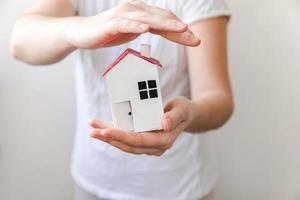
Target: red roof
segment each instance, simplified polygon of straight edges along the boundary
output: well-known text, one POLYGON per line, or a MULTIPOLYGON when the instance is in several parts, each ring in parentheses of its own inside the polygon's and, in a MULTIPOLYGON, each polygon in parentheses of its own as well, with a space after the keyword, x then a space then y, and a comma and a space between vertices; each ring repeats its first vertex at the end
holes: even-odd
POLYGON ((162 67, 161 63, 157 60, 153 58, 149 58, 141 55, 140 52, 138 52, 132 49, 129 48, 123 52, 114 62, 105 69, 102 75, 103 77, 113 68, 125 57, 129 54, 129 53, 141 58, 149 62, 158 66, 162 67))

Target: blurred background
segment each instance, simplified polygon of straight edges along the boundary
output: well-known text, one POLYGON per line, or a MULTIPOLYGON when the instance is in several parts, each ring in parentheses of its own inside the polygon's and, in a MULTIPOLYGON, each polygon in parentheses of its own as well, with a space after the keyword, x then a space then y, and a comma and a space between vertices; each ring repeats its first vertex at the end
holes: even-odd
MULTIPOLYGON (((212 133, 219 156, 220 170, 220 179, 217 191, 218 200, 300 200, 300 57, 300 0, 255 0, 249 1, 227 0, 233 15, 229 29, 229 56, 231 77, 235 94, 236 106, 235 113, 229 122, 221 129, 212 133)), ((8 42, 14 20, 26 9, 31 6, 34 0, 21 1, 13 0, 0 0, 0 200, 71 200, 72 194, 72 182, 69 172, 69 164, 75 126, 75 100, 72 56, 58 64, 46 67, 32 67, 14 60, 8 54, 8 42)))

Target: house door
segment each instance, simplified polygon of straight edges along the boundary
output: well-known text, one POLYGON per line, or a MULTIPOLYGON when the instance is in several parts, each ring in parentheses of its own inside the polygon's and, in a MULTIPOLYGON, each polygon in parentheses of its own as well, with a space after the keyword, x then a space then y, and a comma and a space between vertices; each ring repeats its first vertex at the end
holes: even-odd
POLYGON ((130 101, 125 101, 123 102, 115 103, 113 106, 113 110, 116 122, 117 127, 124 130, 129 131, 133 131, 134 129, 133 118, 131 106, 130 101))

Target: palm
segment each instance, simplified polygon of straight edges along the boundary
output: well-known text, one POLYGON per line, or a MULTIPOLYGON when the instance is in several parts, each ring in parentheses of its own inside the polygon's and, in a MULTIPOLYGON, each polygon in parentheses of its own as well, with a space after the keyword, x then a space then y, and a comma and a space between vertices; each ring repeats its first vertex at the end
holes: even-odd
POLYGON ((103 47, 107 47, 119 45, 127 43, 137 38, 140 35, 134 34, 120 34, 116 36, 115 37, 115 38, 111 40, 111 41, 104 45, 103 46, 103 47))
POLYGON ((162 121, 163 129, 162 131, 151 132, 135 133, 131 133, 115 128, 110 124, 104 122, 100 120, 93 120, 90 125, 94 128, 91 133, 91 136, 95 138, 108 143, 123 151, 130 153, 139 154, 144 154, 160 156, 168 149, 172 146, 178 136, 185 128, 189 122, 189 117, 188 100, 183 97, 177 97, 166 105, 165 109, 165 113, 162 121))

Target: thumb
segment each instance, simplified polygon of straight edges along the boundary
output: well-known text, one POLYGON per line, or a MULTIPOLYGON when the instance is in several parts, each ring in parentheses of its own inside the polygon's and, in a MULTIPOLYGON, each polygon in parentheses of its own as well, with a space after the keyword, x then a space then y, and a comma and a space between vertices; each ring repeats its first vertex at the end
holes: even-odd
POLYGON ((165 113, 162 120, 162 126, 165 132, 166 131, 171 131, 173 130, 186 119, 185 104, 177 100, 173 100, 166 105, 165 109, 165 113))

